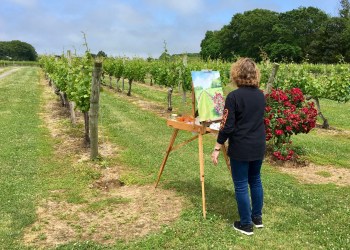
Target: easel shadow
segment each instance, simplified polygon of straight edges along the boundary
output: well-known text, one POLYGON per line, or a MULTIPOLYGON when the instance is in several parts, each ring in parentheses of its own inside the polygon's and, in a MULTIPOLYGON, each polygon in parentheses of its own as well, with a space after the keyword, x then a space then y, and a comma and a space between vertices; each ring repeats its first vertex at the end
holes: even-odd
MULTIPOLYGON (((208 215, 211 214, 215 214, 220 216, 224 219, 231 221, 239 218, 236 204, 235 195, 233 188, 233 183, 230 188, 220 187, 212 185, 209 181, 206 181, 205 186, 205 190, 207 211, 208 215)), ((202 208, 202 197, 200 180, 198 178, 186 181, 176 180, 178 181, 171 181, 164 185, 170 188, 174 189, 188 198, 195 207, 202 208)))

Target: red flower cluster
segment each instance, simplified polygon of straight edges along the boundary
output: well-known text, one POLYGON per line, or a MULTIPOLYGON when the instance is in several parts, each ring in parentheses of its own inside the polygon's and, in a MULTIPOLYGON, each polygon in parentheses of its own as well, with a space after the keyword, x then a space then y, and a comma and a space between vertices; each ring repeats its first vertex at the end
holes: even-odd
POLYGON ((222 115, 223 113, 224 106, 225 102, 223 95, 221 93, 215 92, 214 96, 212 98, 213 101, 215 106, 214 107, 215 112, 219 115, 222 115))
POLYGON ((295 88, 285 91, 278 89, 272 89, 270 94, 265 95, 266 101, 265 116, 264 120, 266 131, 266 140, 273 142, 273 156, 280 160, 289 160, 295 156, 295 152, 291 149, 290 149, 292 141, 290 139, 292 134, 307 133, 316 126, 317 111, 314 107, 314 102, 306 102, 302 91, 298 88, 295 88))
POLYGON ((293 88, 289 91, 292 99, 293 104, 294 103, 301 103, 305 101, 304 95, 303 95, 302 91, 298 88, 293 88))
POLYGON ((294 151, 290 149, 288 152, 287 156, 281 155, 283 154, 279 151, 277 151, 273 152, 273 154, 277 159, 282 160, 290 160, 293 156, 295 153, 294 151))

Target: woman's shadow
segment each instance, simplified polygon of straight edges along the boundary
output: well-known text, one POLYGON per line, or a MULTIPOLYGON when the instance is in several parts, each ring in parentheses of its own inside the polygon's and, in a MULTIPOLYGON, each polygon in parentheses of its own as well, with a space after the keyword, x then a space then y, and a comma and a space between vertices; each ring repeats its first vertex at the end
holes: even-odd
MULTIPOLYGON (((235 218, 239 218, 237 210, 237 205, 235 199, 235 194, 233 188, 233 184, 225 186, 221 185, 214 185, 207 180, 205 183, 205 188, 206 208, 207 214, 213 214, 220 215, 224 219, 231 221, 235 218)), ((185 181, 181 180, 171 181, 164 185, 173 189, 188 198, 195 207, 202 207, 202 193, 201 184, 198 179, 189 179, 185 181)))

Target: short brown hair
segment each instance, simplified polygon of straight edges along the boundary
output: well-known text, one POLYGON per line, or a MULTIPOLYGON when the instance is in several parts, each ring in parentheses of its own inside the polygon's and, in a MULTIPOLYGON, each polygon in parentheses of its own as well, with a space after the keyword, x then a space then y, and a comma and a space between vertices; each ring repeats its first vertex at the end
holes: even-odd
POLYGON ((236 62, 232 64, 230 73, 231 79, 238 87, 248 86, 249 87, 254 87, 258 88, 259 87, 260 77, 260 71, 257 66, 255 62, 252 59, 248 58, 241 58, 236 61, 236 62))

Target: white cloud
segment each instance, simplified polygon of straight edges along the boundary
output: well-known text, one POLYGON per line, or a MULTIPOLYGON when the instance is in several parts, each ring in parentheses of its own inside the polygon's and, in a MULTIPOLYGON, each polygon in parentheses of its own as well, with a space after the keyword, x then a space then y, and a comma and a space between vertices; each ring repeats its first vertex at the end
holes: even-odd
POLYGON ((35 7, 37 5, 38 1, 39 0, 6 0, 7 2, 15 4, 15 5, 19 5, 25 7, 35 7))
POLYGON ((121 3, 117 3, 119 4, 113 4, 109 9, 108 7, 109 10, 102 9, 102 14, 105 15, 111 15, 109 19, 114 20, 112 19, 116 20, 113 22, 121 22, 124 24, 131 25, 129 26, 138 25, 144 25, 148 23, 150 21, 148 16, 146 12, 143 12, 136 8, 130 5, 121 3))
POLYGON ((204 5, 205 1, 201 0, 165 0, 167 1, 161 0, 150 0, 147 2, 151 2, 154 5, 160 6, 164 6, 176 12, 178 12, 178 14, 190 14, 197 11, 201 10, 204 5))

